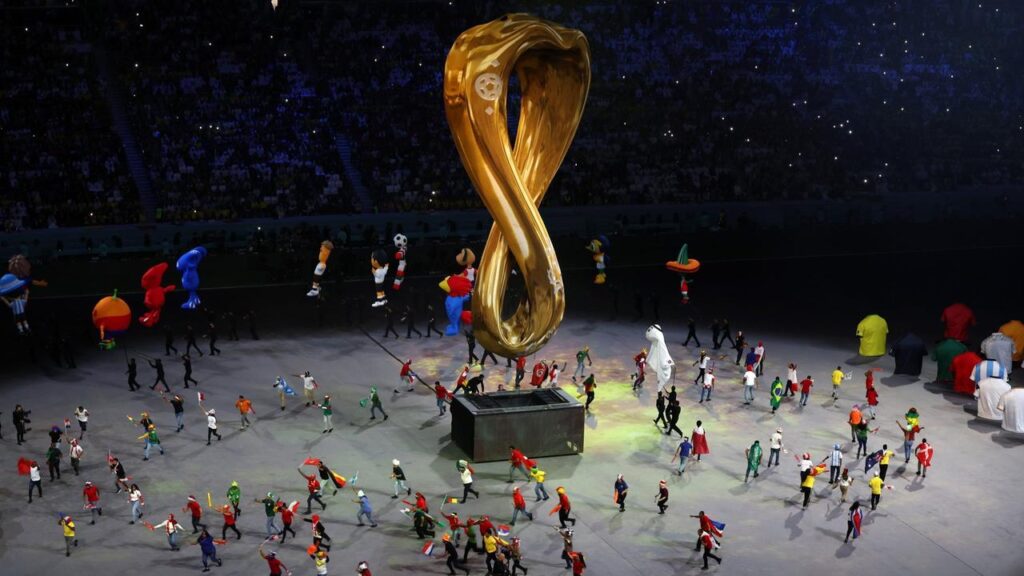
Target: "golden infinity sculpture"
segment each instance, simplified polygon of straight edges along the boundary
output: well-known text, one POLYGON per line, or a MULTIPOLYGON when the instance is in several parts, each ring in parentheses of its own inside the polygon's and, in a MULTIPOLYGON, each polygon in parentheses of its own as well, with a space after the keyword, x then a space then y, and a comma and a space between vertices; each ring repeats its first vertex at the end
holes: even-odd
POLYGON ((573 139, 582 115, 591 78, 589 46, 583 33, 525 14, 510 14, 463 32, 455 41, 445 62, 444 97, 446 116, 462 162, 481 199, 494 220, 478 269, 472 302, 474 335, 485 349, 509 358, 533 353, 543 347, 554 334, 562 320, 565 304, 562 277, 556 254, 538 208, 573 139), (517 262, 525 285, 525 297, 511 317, 502 319, 502 305, 511 269, 510 255, 517 262), (506 102, 511 74, 516 73, 522 98, 515 147, 511 146, 507 127, 506 102))

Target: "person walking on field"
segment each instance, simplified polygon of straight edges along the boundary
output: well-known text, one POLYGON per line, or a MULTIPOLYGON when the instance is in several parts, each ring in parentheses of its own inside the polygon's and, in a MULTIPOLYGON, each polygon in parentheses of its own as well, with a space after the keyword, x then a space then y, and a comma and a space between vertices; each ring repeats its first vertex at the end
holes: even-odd
POLYGON ((676 471, 677 475, 682 476, 683 473, 688 460, 690 459, 693 447, 688 437, 684 436, 682 441, 679 445, 671 461, 674 462, 678 457, 679 463, 676 471))
POLYGON ((63 529, 63 533, 66 545, 66 556, 69 557, 71 553, 72 546, 77 547, 78 545, 78 540, 76 534, 76 526, 71 517, 66 515, 60 519, 59 524, 63 529))
POLYGON ((927 476, 927 471, 930 467, 932 458, 934 451, 932 447, 928 442, 927 439, 922 439, 921 443, 915 448, 915 454, 918 460, 918 463, 916 475, 920 475, 923 478, 927 476))
POLYGON ((800 384, 801 391, 800 402, 800 406, 806 406, 809 396, 811 389, 813 386, 813 380, 809 374, 800 384))
POLYGON ((746 472, 744 481, 746 484, 752 471, 755 479, 759 476, 758 469, 761 463, 763 452, 758 440, 755 440, 751 446, 745 450, 747 462, 746 472))
POLYGON ((841 384, 845 376, 840 365, 831 373, 832 387, 832 393, 833 405, 838 399, 838 391, 841 384))
POLYGON ((251 425, 248 417, 250 413, 254 414, 251 401, 246 398, 242 395, 239 395, 239 399, 236 401, 235 406, 239 411, 240 415, 241 425, 240 430, 244 430, 251 425))
POLYGON ((660 480, 658 493, 656 496, 655 502, 659 509, 658 515, 663 515, 668 506, 669 493, 666 481, 664 480, 660 480))
POLYGON ((779 458, 780 452, 782 452, 784 447, 782 439, 782 428, 780 427, 773 433, 770 439, 770 452, 768 462, 766 468, 770 468, 774 459, 775 466, 779 466, 779 458))

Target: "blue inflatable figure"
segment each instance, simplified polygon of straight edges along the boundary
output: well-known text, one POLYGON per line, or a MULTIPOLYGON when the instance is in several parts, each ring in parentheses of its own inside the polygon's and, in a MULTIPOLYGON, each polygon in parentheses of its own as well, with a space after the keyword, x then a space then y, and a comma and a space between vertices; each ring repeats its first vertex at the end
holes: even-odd
POLYGON ((208 252, 204 247, 200 246, 192 249, 180 256, 176 264, 176 268, 182 273, 181 284, 182 288, 188 292, 188 299, 182 304, 181 308, 190 310, 195 309, 200 305, 201 301, 197 292, 200 282, 198 271, 198 266, 208 252))
POLYGON ((445 278, 439 285, 448 295, 445 301, 446 314, 449 320, 449 324, 445 331, 445 335, 452 336, 459 334, 462 323, 472 324, 472 313, 465 309, 465 304, 471 297, 472 284, 466 277, 459 275, 454 275, 445 278))

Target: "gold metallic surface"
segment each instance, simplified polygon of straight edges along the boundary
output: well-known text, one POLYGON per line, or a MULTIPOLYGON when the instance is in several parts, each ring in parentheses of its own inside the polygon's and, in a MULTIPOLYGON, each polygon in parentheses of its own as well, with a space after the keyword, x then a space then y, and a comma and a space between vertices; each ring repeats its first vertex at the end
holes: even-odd
POLYGON ((533 354, 551 338, 562 320, 565 304, 561 272, 551 241, 538 209, 550 183, 563 160, 579 125, 591 79, 589 47, 583 33, 524 14, 512 14, 470 29, 459 35, 447 57, 444 78, 444 99, 447 119, 463 164, 494 222, 481 258, 472 301, 475 339, 487 350, 506 357, 533 354), (502 320, 502 305, 511 268, 510 254, 517 264, 525 285, 525 297, 511 317, 502 320), (516 74, 522 95, 515 147, 511 145, 507 127, 506 104, 510 77, 516 74))

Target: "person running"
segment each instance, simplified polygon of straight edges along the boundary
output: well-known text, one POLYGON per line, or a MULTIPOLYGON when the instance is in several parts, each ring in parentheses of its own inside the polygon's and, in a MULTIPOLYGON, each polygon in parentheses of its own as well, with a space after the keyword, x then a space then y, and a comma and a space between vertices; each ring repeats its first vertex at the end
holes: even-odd
POLYGON ((882 491, 885 485, 884 481, 880 477, 880 473, 876 470, 873 477, 867 482, 871 492, 870 503, 872 511, 876 510, 877 506, 880 502, 882 491))
POLYGON ((415 374, 411 368, 412 359, 407 359, 407 361, 403 363, 400 370, 398 387, 394 388, 394 394, 399 394, 400 392, 399 387, 406 387, 406 391, 411 392, 414 390, 415 374))
POLYGON ((314 500, 321 505, 323 511, 326 509, 326 504, 322 501, 321 494, 321 484, 314 474, 306 475, 299 467, 297 470, 302 477, 306 480, 308 493, 307 500, 307 507, 304 514, 311 514, 311 505, 314 500))
POLYGON ((139 439, 144 439, 145 444, 144 451, 144 461, 149 461, 149 451, 152 446, 156 446, 159 450, 161 455, 165 454, 163 447, 157 434, 155 425, 150 424, 145 434, 139 437, 139 439))
POLYGON ((148 360, 149 365, 156 371, 156 377, 151 389, 155 391, 157 384, 162 384, 164 387, 164 391, 169 393, 170 389, 166 382, 165 377, 164 367, 161 359, 148 360))
POLYGON ((240 416, 240 430, 244 430, 252 424, 248 418, 249 414, 254 414, 251 401, 240 394, 234 406, 239 410, 240 416))
POLYGON ((89 417, 89 411, 82 406, 78 406, 74 412, 74 416, 76 419, 79 426, 80 432, 77 440, 82 440, 87 430, 87 426, 89 417))
MULTIPOLYGON (((318 383, 308 370, 300 374, 294 374, 294 376, 301 378, 303 382, 303 391, 306 407, 316 404, 315 397, 315 391, 318 387, 318 383)), ((282 397, 282 410, 284 401, 282 397)))
MULTIPOLYGON (((876 408, 879 402, 879 398, 878 393, 875 387, 872 385, 866 388, 866 398, 871 420, 876 419, 876 408)), ((871 375, 872 371, 868 371, 867 374, 871 375)))
POLYGON ((860 508, 860 502, 855 500, 850 506, 848 516, 848 527, 844 541, 844 543, 848 543, 852 533, 853 538, 856 539, 860 536, 863 516, 863 512, 860 508))
POLYGON ((784 396, 796 396, 796 391, 799 385, 799 381, 797 375, 797 364, 790 362, 787 367, 787 378, 784 396))
POLYGON ((841 496, 840 503, 846 502, 849 488, 854 480, 850 477, 848 468, 844 468, 839 479, 839 485, 841 496))
POLYGON ((436 328, 436 315, 432 305, 427 305, 427 318, 428 318, 426 330, 426 337, 430 338, 435 331, 439 337, 443 337, 443 332, 436 328))
POLYGON ((848 418, 848 423, 850 427, 851 435, 851 442, 856 442, 856 429, 864 419, 859 405, 854 405, 851 409, 848 418))
POLYGON ((168 323, 164 323, 163 330, 165 338, 165 356, 170 356, 172 351, 177 355, 178 351, 174 345, 174 334, 173 327, 168 323))
POLYGON ((376 411, 379 410, 383 416, 384 421, 388 420, 388 415, 384 410, 379 396, 376 387, 371 387, 369 398, 371 406, 371 420, 376 420, 376 411))
POLYGON ((668 423, 665 417, 666 407, 666 400, 664 390, 659 390, 657 394, 656 407, 658 411, 658 416, 654 420, 654 422, 657 426, 660 420, 663 426, 668 426, 668 423))
POLYGON ((226 495, 232 507, 236 517, 240 516, 240 507, 239 505, 241 497, 241 491, 237 481, 232 481, 226 493, 226 495))
POLYGON ((325 394, 322 403, 317 405, 322 411, 322 415, 324 426, 322 433, 324 434, 333 432, 333 424, 332 420, 333 416, 333 410, 330 401, 330 395, 325 394))
POLYGON ((180 357, 184 367, 184 379, 183 377, 184 388, 188 389, 190 381, 191 382, 198 386, 199 382, 192 378, 192 368, 191 357, 186 353, 180 357))
POLYGON ((722 561, 721 557, 712 552, 720 547, 718 540, 711 534, 701 529, 697 529, 699 546, 703 546, 703 555, 702 553, 703 565, 702 570, 708 570, 708 558, 712 558, 720 565, 722 561))
POLYGON ((184 401, 182 397, 176 394, 169 399, 161 392, 161 398, 172 406, 176 421, 177 427, 175 431, 178 434, 184 427, 184 401))
POLYGON ((698 373, 693 382, 694 386, 702 383, 710 363, 710 357, 706 350, 700 350, 699 358, 691 365, 698 367, 698 373))
POLYGON ((838 392, 845 375, 842 370, 841 366, 837 366, 831 375, 832 387, 832 395, 833 405, 838 399, 838 392))
POLYGON ((577 381, 577 377, 582 377, 585 372, 584 362, 586 362, 588 366, 592 367, 592 360, 589 354, 590 350, 588 346, 585 346, 576 353, 576 357, 577 365, 572 377, 572 381, 575 383, 577 381))
POLYGON ((84 453, 84 449, 77 439, 71 438, 69 445, 69 457, 71 465, 75 475, 80 475, 80 461, 84 453))
POLYGON ((879 458, 880 478, 885 481, 891 457, 895 455, 893 451, 889 449, 887 444, 884 443, 879 458))
POLYGON ((683 436, 682 442, 678 446, 672 458, 671 462, 675 462, 678 457, 679 463, 677 467, 676 474, 682 476, 686 465, 691 456, 693 446, 687 436, 683 436))
POLYGON ((221 353, 220 349, 215 346, 218 339, 218 333, 216 324, 211 320, 208 324, 208 330, 207 334, 209 341, 210 356, 218 355, 221 353))
POLYGON ((905 463, 909 463, 915 438, 917 433, 922 431, 924 428, 915 423, 904 426, 904 424, 897 419, 897 423, 903 433, 904 439, 904 445, 905 463))
POLYGON ((529 483, 530 479, 530 474, 528 470, 533 467, 533 462, 513 445, 508 446, 510 450, 509 463, 510 461, 508 484, 513 481, 512 477, 514 472, 519 471, 529 483))
POLYGON ((61 479, 60 463, 63 455, 56 442, 51 444, 46 453, 46 460, 51 483, 56 479, 61 479))
POLYGON ((514 388, 518 391, 521 387, 521 383, 525 376, 526 360, 527 360, 525 356, 520 356, 516 358, 515 369, 515 379, 514 388))
POLYGON ((102 516, 102 506, 100 502, 100 493, 98 487, 87 481, 84 486, 83 493, 84 507, 90 511, 91 519, 90 524, 94 526, 97 515, 102 516))
POLYGON ((129 524, 134 524, 143 517, 142 507, 145 505, 145 500, 143 494, 139 488, 138 485, 133 483, 128 490, 128 501, 131 507, 131 511, 132 519, 129 524))
POLYGON ((447 400, 449 394, 447 388, 442 385, 439 381, 435 381, 434 388, 436 402, 439 412, 439 417, 444 416, 447 410, 447 400))
POLYGON ((120 493, 122 489, 126 491, 130 489, 127 483, 127 476, 125 468, 118 458, 108 456, 108 465, 110 469, 115 476, 115 493, 120 493))
POLYGON ((645 380, 647 353, 646 349, 642 349, 633 359, 636 371, 631 377, 633 379, 632 390, 635 391, 639 390, 642 386, 645 380))
POLYGON ((218 424, 215 409, 205 410, 200 403, 200 409, 207 418, 208 424, 207 447, 211 444, 212 437, 216 436, 219 442, 222 438, 218 431, 218 424))
POLYGON ((285 574, 292 574, 283 563, 276 557, 276 553, 272 551, 264 553, 263 546, 266 542, 264 542, 259 545, 258 552, 260 557, 267 561, 270 572, 270 576, 282 576, 285 574))
POLYGON ((267 492, 266 496, 262 499, 254 499, 254 502, 260 503, 264 505, 266 521, 266 533, 268 539, 280 533, 275 523, 275 519, 277 512, 277 499, 273 492, 267 492))
POLYGON ((679 400, 670 400, 668 407, 666 409, 666 415, 667 419, 666 426, 666 435, 670 435, 674 432, 678 432, 681 437, 685 435, 678 426, 679 419, 681 416, 681 406, 679 400))
POLYGON ((194 534, 198 533, 200 528, 206 529, 207 525, 201 522, 202 514, 202 508, 194 495, 189 495, 186 504, 182 509, 182 512, 189 512, 193 529, 192 533, 194 534))
POLYGON ((76 526, 71 517, 67 515, 65 515, 60 519, 59 524, 62 528, 66 546, 66 557, 70 556, 72 547, 78 547, 78 540, 76 534, 76 526))
POLYGON ((922 476, 922 478, 926 477, 928 468, 930 468, 934 450, 925 437, 915 449, 915 454, 917 458, 918 462, 916 475, 922 476))
POLYGON ((185 329, 186 347, 185 354, 189 354, 192 348, 194 348, 201 358, 203 353, 196 342, 195 332, 191 324, 187 324, 185 329))
POLYGON ((687 322, 687 326, 688 332, 686 338, 682 344, 686 348, 691 338, 699 349, 701 346, 696 331, 696 324, 693 318, 689 317, 687 322))
POLYGON ((222 561, 217 557, 215 544, 212 537, 204 527, 197 538, 197 543, 200 547, 202 555, 202 562, 204 567, 202 571, 209 572, 209 561, 216 562, 218 567, 222 566, 222 561))
POLYGON ((394 493, 391 499, 397 499, 400 491, 406 492, 407 496, 411 495, 411 488, 408 487, 406 483, 406 475, 400 465, 400 461, 397 459, 392 459, 392 472, 390 477, 394 482, 394 493))
POLYGON ((308 555, 314 562, 317 576, 326 576, 328 573, 327 568, 327 564, 330 560, 330 559, 326 551, 322 549, 314 549, 314 552, 308 555))
POLYGON ((744 481, 746 484, 752 471, 755 479, 759 476, 758 469, 761 463, 763 452, 758 440, 755 440, 751 446, 745 450, 747 462, 746 472, 744 481))
POLYGON ((236 525, 236 516, 231 505, 225 504, 219 509, 223 516, 224 522, 222 529, 222 540, 226 539, 226 534, 229 529, 233 531, 236 535, 236 540, 240 540, 241 534, 236 525))
POLYGON ((571 510, 572 510, 571 503, 564 488, 560 486, 556 490, 559 500, 559 502, 554 511, 558 511, 559 523, 562 528, 566 528, 565 522, 567 521, 571 522, 572 526, 575 526, 576 518, 570 516, 571 510))
MULTIPOLYGON (((329 551, 331 547, 332 538, 326 533, 325 525, 320 520, 320 516, 315 514, 310 518, 303 518, 303 521, 311 523, 311 529, 313 537, 313 545, 319 548, 323 548, 329 551)), ((359 525, 362 526, 361 522, 359 525)))
MULTIPOLYGON (((488 532, 483 534, 484 551, 486 555, 486 564, 488 573, 495 574, 495 565, 498 561, 499 550, 499 546, 508 546, 507 542, 498 537, 492 532, 488 532)), ((498 573, 502 572, 499 568, 498 573)))
POLYGON ((563 542, 563 548, 561 558, 566 562, 565 569, 569 569, 572 568, 573 548, 573 539, 574 531, 563 526, 556 529, 563 542))
POLYGON ((450 576, 454 576, 456 573, 456 569, 463 571, 468 575, 470 571, 463 563, 460 558, 458 549, 456 545, 452 543, 450 534, 446 533, 442 537, 445 549, 445 553, 447 557, 446 564, 450 572, 450 576))
POLYGON ((32 495, 33 487, 37 490, 39 498, 42 498, 43 494, 42 492, 41 473, 40 469, 36 461, 31 461, 29 464, 29 495, 28 503, 32 503, 33 500, 32 495))
POLYGON ((522 495, 519 487, 515 486, 513 489, 513 503, 514 509, 512 519, 509 525, 514 526, 519 515, 519 514, 523 514, 531 521, 533 521, 533 514, 526 509, 526 504, 525 499, 522 495))
POLYGON ((693 452, 696 456, 699 462, 701 459, 701 455, 710 453, 709 447, 706 438, 706 434, 702 425, 702 421, 698 420, 691 434, 693 441, 693 452))
POLYGON ((364 526, 363 517, 370 522, 371 527, 378 527, 372 516, 373 510, 368 498, 362 490, 357 490, 357 498, 352 501, 359 504, 359 509, 357 515, 358 526, 364 526))
POLYGON ((530 474, 535 483, 535 493, 536 501, 548 500, 549 496, 544 485, 546 473, 535 465, 531 469, 530 474))
POLYGON ((297 535, 292 526, 294 518, 294 512, 292 508, 283 501, 278 501, 276 505, 276 510, 280 515, 282 523, 282 528, 280 532, 281 539, 281 543, 284 544, 287 534, 290 533, 296 539, 297 535))
POLYGON ((589 407, 595 399, 595 391, 597 386, 595 379, 594 374, 590 374, 583 382, 584 392, 587 398, 585 405, 585 411, 589 412, 589 407))
POLYGON ((625 512, 625 501, 628 494, 629 485, 625 481, 623 475, 619 474, 613 486, 614 494, 614 500, 619 506, 619 512, 625 512))
POLYGON ((173 514, 169 514, 167 520, 157 525, 153 526, 153 530, 161 528, 164 528, 169 546, 172 551, 176 551, 180 550, 178 543, 178 531, 184 532, 184 530, 176 520, 173 514))
POLYGON ((800 382, 801 393, 800 400, 800 406, 806 406, 813 383, 812 377, 809 374, 805 379, 800 382))
POLYGON ((512 562, 511 576, 515 576, 518 570, 522 570, 524 575, 528 574, 527 568, 521 564, 522 557, 520 537, 512 537, 509 543, 508 550, 508 556, 512 562))
POLYGON ((659 509, 658 514, 663 515, 668 506, 669 492, 667 486, 667 482, 664 480, 660 480, 658 492, 655 499, 655 502, 659 509))
POLYGON ((755 372, 751 369, 746 369, 743 375, 744 397, 744 405, 750 405, 754 400, 754 393, 756 386, 756 381, 757 377, 755 372))
POLYGON ((135 391, 141 388, 137 381, 137 366, 135 358, 131 358, 128 362, 126 371, 125 372, 128 376, 128 382, 130 391, 135 391))
POLYGON ((459 460, 456 467, 460 474, 460 478, 463 486, 463 492, 462 503, 466 502, 470 493, 472 493, 478 500, 480 497, 479 492, 473 489, 473 479, 472 475, 474 471, 467 461, 463 460, 459 460))

